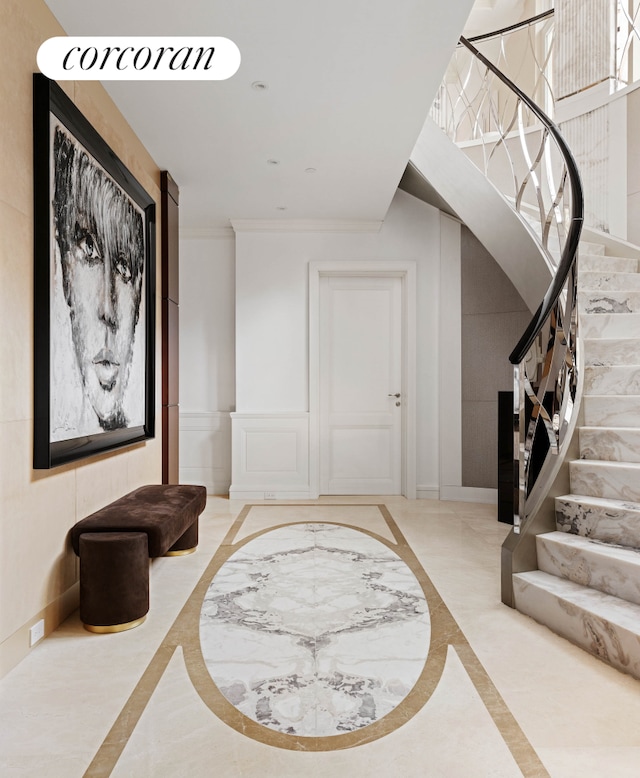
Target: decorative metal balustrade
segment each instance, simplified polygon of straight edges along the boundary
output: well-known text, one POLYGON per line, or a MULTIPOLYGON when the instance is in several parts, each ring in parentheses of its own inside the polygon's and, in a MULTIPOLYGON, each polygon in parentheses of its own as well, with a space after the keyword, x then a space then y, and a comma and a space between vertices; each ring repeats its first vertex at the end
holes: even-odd
MULTIPOLYGON (((509 125, 515 103, 510 89, 504 86, 473 57, 469 56, 461 40, 450 62, 432 109, 432 119, 457 143, 478 140, 509 125), (489 86, 484 80, 489 79, 489 86)), ((553 119, 554 95, 551 74, 551 61, 555 31, 553 9, 523 22, 483 35, 467 39, 504 74, 523 91, 553 119)), ((524 116, 525 124, 532 117, 524 116)))
MULTIPOLYGON (((569 443, 575 419, 578 381, 576 263, 583 218, 582 188, 576 164, 558 128, 538 104, 469 41, 462 38, 431 116, 468 154, 529 227, 552 274, 552 281, 535 315, 510 356, 514 369, 514 451, 518 471, 513 529, 518 533, 544 500, 569 443)), ((481 39, 485 46, 490 39, 503 64, 514 47, 521 51, 511 36, 524 33, 530 44, 516 69, 525 80, 531 92, 549 106, 553 103, 552 88, 545 75, 551 50, 550 14, 546 14, 481 39)))

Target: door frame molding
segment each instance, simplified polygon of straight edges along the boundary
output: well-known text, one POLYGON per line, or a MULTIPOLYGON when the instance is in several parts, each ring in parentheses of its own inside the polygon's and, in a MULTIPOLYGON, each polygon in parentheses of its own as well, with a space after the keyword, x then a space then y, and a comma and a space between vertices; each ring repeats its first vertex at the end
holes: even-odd
POLYGON ((309 473, 312 498, 319 497, 320 472, 320 277, 326 276, 397 277, 401 279, 402 297, 402 375, 403 392, 402 435, 401 494, 409 499, 416 499, 416 269, 417 263, 413 261, 373 261, 348 260, 344 261, 309 261, 309 473))

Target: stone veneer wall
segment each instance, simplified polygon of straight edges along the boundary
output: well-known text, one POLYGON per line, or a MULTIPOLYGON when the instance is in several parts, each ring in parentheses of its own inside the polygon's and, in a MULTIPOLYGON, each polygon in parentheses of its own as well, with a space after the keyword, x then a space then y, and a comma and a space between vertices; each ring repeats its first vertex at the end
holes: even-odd
MULTIPOLYGON (((45 39, 65 33, 42 0, 1 0, 0 11, 0 203, 0 419, 0 677, 25 656, 29 649, 29 627, 43 617, 47 634, 77 606, 77 561, 67 541, 68 529, 79 519, 142 483, 161 481, 161 438, 122 451, 48 471, 32 470, 33 402, 33 246, 32 73, 37 70, 35 53, 45 39)), ((152 196, 159 202, 159 170, 100 84, 93 82, 64 82, 64 89, 152 196)), ((160 365, 160 334, 157 318, 157 361, 160 365)), ((157 243, 159 247, 160 221, 158 212, 157 243)), ((159 384, 155 395, 160 399, 159 384)))

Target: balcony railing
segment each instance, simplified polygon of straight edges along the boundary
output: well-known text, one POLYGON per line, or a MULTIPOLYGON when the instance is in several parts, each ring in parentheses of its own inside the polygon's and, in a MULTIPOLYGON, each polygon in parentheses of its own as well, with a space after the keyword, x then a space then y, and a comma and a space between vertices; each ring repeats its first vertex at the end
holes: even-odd
POLYGON ((640 0, 617 0, 616 65, 616 88, 623 88, 640 79, 640 0))

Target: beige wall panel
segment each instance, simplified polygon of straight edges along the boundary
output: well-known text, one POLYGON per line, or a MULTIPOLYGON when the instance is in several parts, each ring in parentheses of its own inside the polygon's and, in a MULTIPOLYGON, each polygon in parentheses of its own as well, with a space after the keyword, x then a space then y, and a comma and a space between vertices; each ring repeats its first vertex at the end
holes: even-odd
POLYGON ((32 471, 30 467, 32 426, 31 420, 0 424, 0 493, 2 501, 0 555, 0 589, 2 601, 1 613, 3 637, 9 636, 34 614, 38 612, 74 583, 76 566, 75 555, 68 550, 67 531, 75 520, 75 471, 69 467, 55 474, 32 471))
POLYGON ((122 483, 123 494, 143 484, 154 483, 159 483, 162 465, 161 426, 161 409, 156 410, 156 438, 142 444, 138 444, 122 455, 127 464, 126 483, 122 483))
POLYGON ((131 128, 124 118, 116 109, 108 93, 94 82, 88 81, 79 81, 75 87, 75 103, 81 112, 89 118, 96 129, 157 203, 158 223, 160 218, 160 171, 146 150, 141 145, 131 128))
MULTIPOLYGON (((0 423, 33 418, 32 388, 33 384, 33 360, 32 355, 33 333, 33 236, 32 217, 17 210, 4 202, 0 202, 0 322, 3 336, 0 340, 0 423)), ((4 442, 0 440, 0 446, 4 446, 4 442)))
MULTIPOLYGON (((28 652, 28 627, 46 612, 46 632, 53 630, 77 600, 77 561, 68 544, 68 530, 78 519, 143 483, 160 483, 161 476, 159 287, 157 291, 156 408, 158 423, 156 440, 121 451, 47 471, 32 470, 33 402, 33 236, 32 84, 38 46, 46 39, 64 33, 42 0, 0 0, 0 105, 0 304, 0 412, 0 673, 6 672, 28 652)), ((159 169, 115 107, 105 90, 98 82, 67 82, 60 84, 154 199, 159 202, 159 169)), ((159 247, 160 216, 157 212, 157 242, 159 247)))
MULTIPOLYGON (((37 49, 46 38, 64 34, 62 29, 45 4, 39 0, 3 0, 0 4, 0 93, 0 138, 0 200, 27 214, 32 213, 32 73, 37 71, 36 58, 37 49)), ((68 93, 73 97, 73 82, 63 85, 68 93)))

